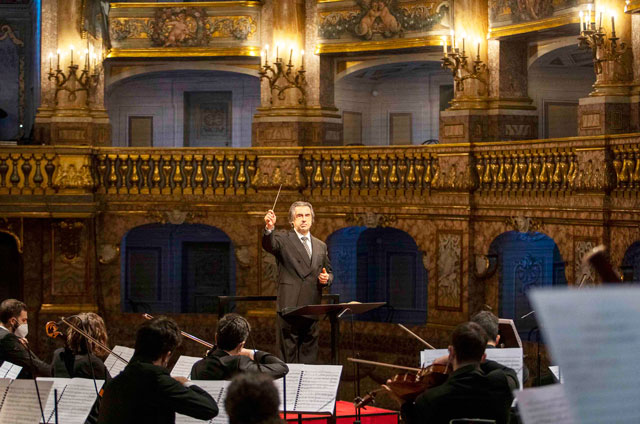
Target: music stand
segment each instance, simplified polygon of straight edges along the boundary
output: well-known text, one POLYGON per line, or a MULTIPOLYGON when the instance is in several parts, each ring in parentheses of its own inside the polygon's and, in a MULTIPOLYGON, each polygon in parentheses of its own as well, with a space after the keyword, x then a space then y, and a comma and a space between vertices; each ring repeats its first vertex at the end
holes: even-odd
POLYGON ((342 313, 348 310, 353 314, 361 314, 378 308, 385 305, 387 302, 373 302, 369 303, 350 303, 324 304, 308 305, 290 308, 286 308, 281 315, 283 317, 316 315, 328 315, 331 326, 331 361, 333 365, 338 365, 338 351, 339 325, 338 316, 342 313))
POLYGON ((523 346, 518 332, 512 319, 499 318, 499 324, 500 344, 505 348, 522 348, 523 346))

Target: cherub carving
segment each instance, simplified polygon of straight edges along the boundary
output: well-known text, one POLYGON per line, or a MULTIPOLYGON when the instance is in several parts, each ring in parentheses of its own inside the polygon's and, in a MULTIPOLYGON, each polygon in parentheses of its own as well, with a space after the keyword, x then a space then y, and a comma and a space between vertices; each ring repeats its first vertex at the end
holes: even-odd
POLYGON ((368 40, 371 39, 374 33, 380 33, 385 37, 390 37, 400 32, 401 28, 396 18, 390 11, 389 6, 392 0, 359 0, 359 5, 364 14, 355 29, 356 34, 368 40))

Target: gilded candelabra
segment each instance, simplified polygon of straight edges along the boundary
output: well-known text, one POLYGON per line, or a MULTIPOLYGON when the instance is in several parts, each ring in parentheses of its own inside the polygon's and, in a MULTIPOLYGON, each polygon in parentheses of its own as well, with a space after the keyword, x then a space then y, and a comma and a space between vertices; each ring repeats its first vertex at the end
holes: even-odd
POLYGON ((77 92, 86 91, 86 105, 89 106, 89 92, 96 87, 99 81, 99 68, 94 57, 93 71, 92 75, 88 51, 86 54, 85 65, 78 76, 79 65, 73 63, 73 50, 72 48, 68 70, 66 73, 60 68, 60 53, 58 52, 57 65, 55 71, 52 66, 50 54, 50 67, 48 75, 49 80, 55 80, 56 87, 55 94, 55 105, 58 105, 58 93, 61 91, 68 91, 68 101, 75 101, 77 97, 77 92))
POLYGON ((484 76, 487 70, 487 66, 480 58, 480 45, 477 41, 477 52, 476 59, 469 63, 469 56, 466 55, 464 44, 464 38, 462 50, 452 44, 452 48, 448 52, 446 38, 443 42, 443 51, 444 55, 442 59, 442 67, 445 69, 450 69, 456 85, 456 91, 464 91, 464 81, 468 79, 475 79, 486 85, 486 80, 484 76))
POLYGON ((618 43, 619 37, 616 36, 615 27, 615 18, 611 15, 611 21, 612 25, 610 38, 606 32, 602 25, 602 12, 599 12, 599 22, 596 26, 596 21, 591 19, 591 9, 589 8, 585 15, 580 11, 580 25, 579 48, 586 49, 590 49, 592 53, 595 74, 600 76, 603 72, 603 62, 621 62, 628 46, 623 42, 618 43))
MULTIPOLYGON (((285 65, 284 61, 276 53, 276 58, 272 64, 268 63, 268 59, 265 55, 265 60, 259 71, 260 79, 266 78, 269 82, 270 92, 277 91, 277 97, 281 100, 285 100, 285 91, 291 89, 296 89, 301 93, 301 97, 297 100, 299 104, 306 104, 306 84, 304 64, 303 61, 297 71, 292 63, 292 55, 290 55, 289 62, 285 65)), ((273 96, 270 100, 273 105, 273 96)))

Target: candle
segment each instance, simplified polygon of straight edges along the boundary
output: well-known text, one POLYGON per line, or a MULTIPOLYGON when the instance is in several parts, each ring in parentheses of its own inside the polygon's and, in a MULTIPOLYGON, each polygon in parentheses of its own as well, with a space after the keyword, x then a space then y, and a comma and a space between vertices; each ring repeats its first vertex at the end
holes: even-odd
POLYGON ((584 15, 582 11, 579 12, 580 22, 580 32, 584 31, 583 30, 584 22, 584 15))
POLYGON ((592 18, 591 11, 591 5, 590 3, 587 7, 587 14, 588 20, 587 18, 588 26, 586 25, 586 21, 585 24, 587 27, 587 29, 591 30, 592 25, 591 16, 592 18))
POLYGON ((477 59, 480 60, 480 41, 478 40, 476 41, 477 53, 477 59))
POLYGON ((85 49, 85 69, 89 70, 89 53, 88 49, 85 49))
POLYGON ((72 44, 70 47, 70 66, 73 66, 73 52, 74 48, 72 44))
POLYGON ((602 10, 600 10, 599 15, 599 22, 598 29, 601 30, 602 28, 602 20, 603 14, 602 10))
POLYGON ((465 38, 467 38, 463 36, 462 41, 462 52, 464 56, 465 50, 465 38))
POLYGON ((269 46, 267 43, 265 46, 265 66, 267 66, 268 62, 268 56, 269 46))
POLYGON ((611 16, 612 35, 614 38, 615 36, 615 18, 613 14, 611 16))
POLYGON ((442 37, 443 54, 444 54, 446 58, 447 55, 447 44, 446 37, 442 37))
POLYGON ((49 73, 52 73, 52 53, 49 53, 49 73))
POLYGON ((279 57, 279 49, 280 45, 279 42, 276 46, 276 62, 278 61, 279 57))
POLYGON ((455 49, 456 47, 455 33, 454 30, 451 30, 452 45, 452 49, 455 49))
POLYGON ((58 48, 57 53, 57 68, 55 69, 59 70, 60 68, 60 51, 58 48))
POLYGON ((290 56, 289 63, 291 66, 292 62, 293 48, 292 49, 291 47, 290 52, 290 56))
POLYGON ((304 50, 301 50, 301 69, 304 69, 304 50))

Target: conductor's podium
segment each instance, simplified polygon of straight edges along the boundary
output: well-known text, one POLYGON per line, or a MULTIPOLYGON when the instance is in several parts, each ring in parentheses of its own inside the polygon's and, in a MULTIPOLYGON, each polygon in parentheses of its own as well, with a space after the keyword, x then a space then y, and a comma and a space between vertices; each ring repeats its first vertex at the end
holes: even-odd
MULTIPOLYGON (((369 406, 361 410, 361 424, 398 424, 399 418, 399 413, 395 411, 369 406)), ((336 424, 352 424, 355 419, 356 412, 353 403, 345 401, 336 401, 336 424)), ((332 418, 327 415, 303 414, 287 413, 287 423, 293 424, 297 423, 316 424, 330 424, 332 418)))

